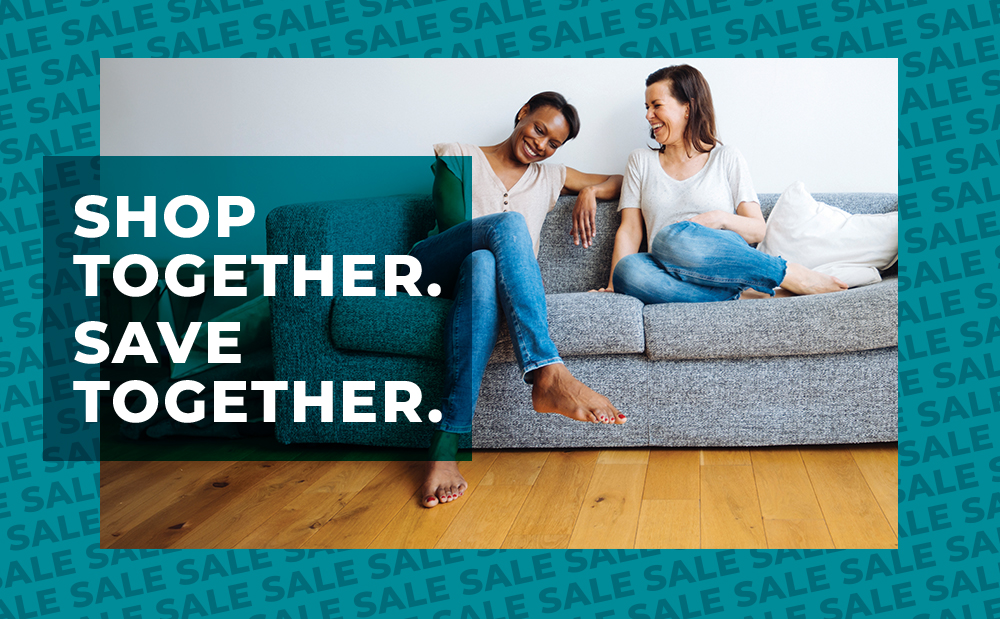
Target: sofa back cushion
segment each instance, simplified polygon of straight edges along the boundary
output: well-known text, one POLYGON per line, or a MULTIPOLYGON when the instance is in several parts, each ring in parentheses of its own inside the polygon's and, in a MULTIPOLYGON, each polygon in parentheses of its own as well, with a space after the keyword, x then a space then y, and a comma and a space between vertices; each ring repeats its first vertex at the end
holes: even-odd
MULTIPOLYGON (((894 193, 844 193, 811 193, 812 197, 817 201, 842 209, 853 214, 879 214, 897 211, 898 196, 894 193)), ((780 193, 758 194, 763 214, 767 218, 780 197, 780 193)))
POLYGON ((542 228, 538 259, 546 292, 550 294, 585 291, 606 286, 610 272, 610 261, 616 234, 621 218, 617 208, 617 201, 606 201, 598 202, 596 218, 596 236, 590 249, 574 245, 571 237, 572 212, 576 196, 562 196, 548 215, 542 228))

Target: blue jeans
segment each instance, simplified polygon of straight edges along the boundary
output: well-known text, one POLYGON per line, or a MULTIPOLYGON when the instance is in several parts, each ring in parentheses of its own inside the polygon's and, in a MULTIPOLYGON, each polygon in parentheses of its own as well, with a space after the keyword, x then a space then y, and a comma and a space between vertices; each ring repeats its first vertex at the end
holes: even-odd
POLYGON ((549 335, 545 295, 538 264, 533 252, 533 244, 524 218, 520 213, 505 212, 476 218, 452 227, 415 245, 410 253, 420 261, 423 272, 417 285, 424 293, 429 283, 436 283, 442 287, 441 296, 453 298, 453 303, 447 319, 444 344, 446 373, 440 430, 456 433, 470 433, 482 377, 498 336, 500 315, 506 317, 516 358, 523 371, 527 382, 529 373, 543 366, 562 362, 549 335))
POLYGON ((743 238, 733 231, 712 229, 693 222, 685 221, 667 226, 657 233, 650 245, 650 252, 628 255, 617 263, 613 276, 614 291, 635 297, 647 304, 677 302, 710 302, 736 299, 747 287, 772 295, 785 276, 786 261, 779 257, 767 255, 749 246, 743 238))

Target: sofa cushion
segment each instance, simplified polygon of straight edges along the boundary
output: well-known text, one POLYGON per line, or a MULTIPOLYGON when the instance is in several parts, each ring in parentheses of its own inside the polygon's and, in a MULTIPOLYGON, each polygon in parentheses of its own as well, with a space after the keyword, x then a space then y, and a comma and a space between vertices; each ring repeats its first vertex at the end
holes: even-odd
POLYGON ((342 350, 393 354, 444 360, 443 339, 445 321, 451 305, 451 300, 428 297, 413 297, 404 294, 393 297, 336 297, 332 304, 330 326, 333 345, 342 350))
POLYGON ((898 277, 888 277, 878 284, 841 292, 796 297, 685 304, 658 304, 646 306, 643 312, 646 338, 646 355, 653 360, 671 360, 812 355, 877 349, 897 346, 897 329, 898 277))
MULTIPOLYGON (((550 335, 562 357, 615 354, 642 353, 645 346, 643 330, 642 302, 632 297, 616 294, 583 292, 579 293, 551 294, 546 296, 550 335)), ((490 362, 514 361, 513 347, 507 327, 504 322, 490 362)))
MULTIPOLYGON (((444 326, 452 301, 445 299, 401 295, 396 297, 339 297, 334 300, 331 317, 331 336, 334 346, 342 350, 391 354, 444 360, 444 352, 442 347, 444 326)), ((548 315, 551 336, 562 356, 576 356, 598 354, 640 353, 644 350, 642 302, 629 296, 598 293, 571 294, 547 295, 548 315)), ((514 360, 512 344, 504 322, 490 363, 514 360)))

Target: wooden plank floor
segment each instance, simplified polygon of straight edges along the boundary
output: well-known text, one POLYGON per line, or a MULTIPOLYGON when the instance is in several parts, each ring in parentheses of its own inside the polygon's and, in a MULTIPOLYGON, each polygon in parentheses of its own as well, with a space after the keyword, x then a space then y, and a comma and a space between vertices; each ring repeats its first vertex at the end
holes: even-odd
POLYGON ((460 466, 470 486, 462 499, 429 510, 422 508, 417 494, 424 464, 416 462, 104 462, 101 466, 101 547, 106 548, 781 548, 897 548, 897 447, 895 443, 852 446, 731 449, 667 449, 478 451, 460 466))

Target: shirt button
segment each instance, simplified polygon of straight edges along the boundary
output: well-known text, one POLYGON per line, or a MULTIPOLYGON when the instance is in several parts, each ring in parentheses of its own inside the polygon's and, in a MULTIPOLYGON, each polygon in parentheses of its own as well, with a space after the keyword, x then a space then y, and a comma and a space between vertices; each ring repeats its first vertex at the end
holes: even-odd
POLYGON ((505 198, 508 197, 508 193, 505 193, 504 196, 505 198))

